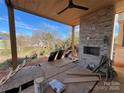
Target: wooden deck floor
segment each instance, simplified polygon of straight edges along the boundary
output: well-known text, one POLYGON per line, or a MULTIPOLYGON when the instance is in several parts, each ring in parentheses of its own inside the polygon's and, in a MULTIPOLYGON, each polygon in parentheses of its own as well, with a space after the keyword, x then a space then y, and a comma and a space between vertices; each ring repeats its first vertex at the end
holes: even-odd
MULTIPOLYGON (((66 74, 68 70, 69 71, 76 71, 74 70, 78 71, 82 71, 82 72, 86 70, 86 71, 88 70, 81 68, 83 67, 79 65, 81 64, 76 63, 72 63, 72 60, 68 59, 64 59, 57 61, 53 63, 46 62, 41 64, 41 66, 38 66, 34 65, 25 67, 14 76, 15 77, 10 78, 10 80, 2 86, 0 88, 0 92, 4 91, 8 89, 10 89, 14 87, 16 87, 20 85, 25 82, 32 80, 39 77, 45 76, 46 82, 45 89, 45 93, 54 93, 54 91, 48 86, 48 82, 54 79, 57 79, 63 82, 64 79, 70 77, 74 77, 76 76, 71 76, 66 74)), ((91 88, 94 84, 96 82, 81 82, 79 83, 74 83, 64 84, 66 85, 66 89, 64 93, 88 93, 90 87, 91 88)), ((118 90, 114 90, 114 91, 101 89, 100 88, 105 86, 103 81, 98 84, 100 86, 97 91, 97 87, 96 90, 95 89, 93 93, 123 93, 123 84, 120 85, 122 86, 118 86, 122 89, 118 90)), ((32 86, 22 91, 21 93, 34 93, 34 86, 32 86)))
MULTIPOLYGON (((56 66, 55 67, 57 68, 53 68, 53 66, 51 67, 49 63, 49 66, 44 67, 42 68, 47 70, 45 70, 46 74, 47 82, 48 82, 54 79, 57 79, 63 82, 65 78, 72 77, 72 76, 66 74, 67 71, 71 71, 75 70, 80 71, 84 71, 84 69, 77 64, 75 63, 70 63, 68 64, 60 67, 56 66), (49 67, 49 71, 48 69, 49 67)), ((66 91, 63 93, 85 93, 89 91, 89 86, 91 87, 93 86, 95 82, 86 82, 84 83, 72 83, 66 84, 66 91)), ((32 86, 28 88, 21 92, 22 93, 34 93, 34 86, 32 86)), ((54 91, 47 85, 49 84, 46 84, 45 89, 45 93, 54 93, 54 91)), ((75 77, 74 75, 73 77, 75 77)))

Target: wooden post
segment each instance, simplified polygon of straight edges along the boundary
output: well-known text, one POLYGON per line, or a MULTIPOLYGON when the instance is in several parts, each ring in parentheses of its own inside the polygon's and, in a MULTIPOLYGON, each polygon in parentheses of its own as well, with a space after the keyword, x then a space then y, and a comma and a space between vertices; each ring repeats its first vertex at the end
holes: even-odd
POLYGON ((75 54, 75 43, 74 45, 75 41, 74 43, 75 39, 75 26, 72 26, 72 44, 71 42, 72 46, 71 44, 72 50, 72 56, 76 55, 75 54))
POLYGON ((119 22, 119 32, 117 40, 117 47, 122 48, 123 44, 123 36, 124 30, 123 32, 124 28, 124 20, 120 21, 119 22))
POLYGON ((17 65, 17 52, 16 39, 16 34, 15 27, 14 14, 14 9, 12 5, 10 0, 6 0, 6 4, 8 8, 8 12, 9 24, 10 37, 11 49, 12 59, 12 63, 13 69, 16 69, 17 65))

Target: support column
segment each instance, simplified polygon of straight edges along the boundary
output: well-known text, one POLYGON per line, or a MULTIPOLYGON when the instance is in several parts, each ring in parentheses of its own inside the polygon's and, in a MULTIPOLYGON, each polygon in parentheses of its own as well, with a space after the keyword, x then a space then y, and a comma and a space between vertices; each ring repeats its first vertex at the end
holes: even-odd
POLYGON ((72 56, 76 55, 75 54, 75 26, 72 26, 72 46, 71 44, 72 50, 72 56))
POLYGON ((124 36, 123 38, 124 32, 124 19, 123 21, 119 21, 119 31, 117 41, 117 47, 121 48, 123 46, 123 42, 124 36))
POLYGON ((6 4, 8 8, 8 12, 9 24, 10 38, 11 48, 12 62, 13 69, 16 69, 17 65, 17 52, 16 39, 16 34, 15 27, 14 14, 14 9, 12 5, 10 0, 6 0, 6 4))

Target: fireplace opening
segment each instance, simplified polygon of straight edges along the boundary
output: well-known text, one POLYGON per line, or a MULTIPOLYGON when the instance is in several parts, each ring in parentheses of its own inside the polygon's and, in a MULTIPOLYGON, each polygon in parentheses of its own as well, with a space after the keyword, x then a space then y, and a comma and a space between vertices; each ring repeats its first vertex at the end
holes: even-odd
POLYGON ((98 47, 92 47, 84 46, 84 54, 94 55, 95 56, 99 56, 100 54, 100 48, 98 47))

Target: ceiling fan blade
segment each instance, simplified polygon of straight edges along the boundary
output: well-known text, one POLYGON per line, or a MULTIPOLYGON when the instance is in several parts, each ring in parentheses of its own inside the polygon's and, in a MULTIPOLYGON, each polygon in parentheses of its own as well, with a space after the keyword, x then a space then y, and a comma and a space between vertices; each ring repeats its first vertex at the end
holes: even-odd
POLYGON ((75 5, 73 3, 73 7, 76 8, 86 10, 90 9, 88 8, 83 6, 75 5))
POLYGON ((61 10, 58 14, 60 14, 66 10, 68 9, 68 5, 65 9, 61 10))

